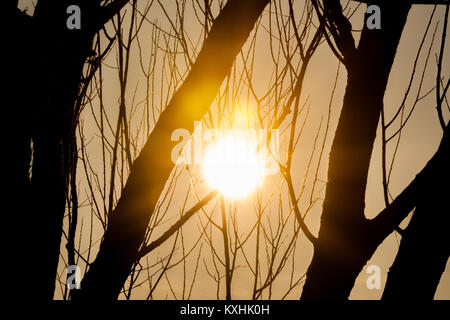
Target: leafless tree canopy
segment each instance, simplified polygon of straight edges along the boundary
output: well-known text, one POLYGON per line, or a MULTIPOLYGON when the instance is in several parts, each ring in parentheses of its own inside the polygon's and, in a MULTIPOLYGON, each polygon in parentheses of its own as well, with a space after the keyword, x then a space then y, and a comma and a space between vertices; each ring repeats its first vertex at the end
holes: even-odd
POLYGON ((141 299, 345 299, 352 298, 417 299, 450 298, 447 263, 450 252, 449 224, 449 89, 448 1, 228 0, 172 0, 48 1, 12 1, 5 5, 12 22, 7 35, 6 96, 11 96, 13 104, 5 107, 16 128, 8 135, 12 148, 6 152, 13 180, 8 195, 18 209, 8 214, 7 227, 16 233, 7 252, 14 265, 8 289, 15 297, 24 297, 30 267, 38 275, 32 289, 42 299, 86 300, 141 299), (207 184, 198 164, 174 163, 171 158, 181 139, 173 133, 183 128, 193 135, 183 152, 188 153, 198 127, 206 129, 263 129, 270 133, 258 142, 258 149, 271 146, 273 131, 280 135, 276 154, 270 155, 278 172, 266 176, 263 184, 242 200, 232 200, 207 184), (367 265, 381 265, 383 287, 374 293, 366 287, 367 265), (69 6, 76 5, 81 11, 81 28, 68 29, 69 6), (69 266, 78 266, 82 280, 79 290, 68 286, 69 266), (368 21, 374 18, 370 6, 375 4, 381 14, 381 28, 371 27, 368 21))

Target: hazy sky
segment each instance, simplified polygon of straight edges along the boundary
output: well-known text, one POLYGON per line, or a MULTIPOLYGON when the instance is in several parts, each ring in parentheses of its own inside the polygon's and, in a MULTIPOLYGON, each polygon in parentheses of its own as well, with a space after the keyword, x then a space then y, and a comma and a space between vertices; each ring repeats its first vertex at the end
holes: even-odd
MULTIPOLYGON (((434 92, 420 101, 402 134, 402 139, 391 178, 390 191, 394 198, 412 180, 436 151, 442 134, 435 109, 435 97, 434 92)), ((322 117, 326 116, 331 91, 335 77, 338 63, 325 42, 313 57, 308 70, 300 104, 308 100, 311 104, 311 109, 304 133, 294 154, 293 173, 294 183, 299 191, 313 145, 314 137, 322 117)), ((390 77, 384 101, 387 119, 391 118, 401 103, 412 69, 414 59, 433 7, 416 4, 410 12, 390 77)), ((378 249, 367 265, 378 265, 382 270, 381 290, 369 290, 366 286, 367 273, 365 267, 356 281, 350 298, 357 299, 377 299, 381 297, 388 269, 395 258, 400 237, 391 234, 378 249)), ((366 217, 373 217, 384 208, 381 178, 381 145, 379 131, 372 157, 366 195, 366 217)), ((254 85, 257 93, 264 93, 275 69, 268 49, 269 37, 266 29, 259 27, 254 68, 254 85)), ((422 95, 432 89, 435 84, 436 66, 435 59, 440 43, 444 12, 444 8, 440 7, 436 11, 419 63, 417 74, 421 75, 433 32, 438 22, 436 36, 423 84, 422 95)), ((115 125, 120 93, 116 69, 106 67, 113 66, 118 62, 115 47, 105 60, 103 83, 105 94, 105 108, 115 125)), ((135 43, 131 60, 126 101, 136 104, 145 98, 145 80, 140 65, 139 52, 135 43)), ((212 266, 206 242, 201 252, 205 263, 201 263, 198 269, 196 283, 191 298, 206 299, 215 299, 216 289, 215 284, 207 273, 206 265, 212 266)), ((186 170, 182 170, 171 203, 163 202, 163 208, 168 204, 168 216, 175 217, 179 214, 189 188, 186 209, 196 202, 186 170)), ((87 106, 82 116, 86 137, 90 142, 87 149, 94 170, 101 171, 100 141, 91 110, 87 106)), ((240 231, 245 232, 255 220, 255 198, 253 194, 236 205, 240 231)), ((244 266, 235 273, 233 281, 233 298, 249 299, 252 288, 251 274, 244 266)), ((312 256, 312 248, 302 234, 297 242, 295 275, 300 276, 305 272, 312 256)), ((342 65, 331 112, 330 133, 334 132, 345 89, 346 73, 342 65)), ((143 62, 150 59, 152 25, 144 22, 140 35, 143 62)), ((450 267, 448 262, 435 297, 439 299, 450 299, 450 267)), ((161 74, 154 79, 155 104, 162 109, 167 98, 166 87, 161 82, 161 74)), ((147 17, 149 21, 156 22, 165 30, 171 30, 166 18, 158 5, 154 4, 147 17)), ((185 24, 186 32, 196 42, 201 30, 191 10, 187 12, 185 24)), ((184 234, 186 243, 194 242, 198 235, 199 221, 196 216, 185 225, 184 234)), ((317 235, 321 208, 320 200, 308 215, 306 221, 313 234, 317 235)), ((175 292, 182 288, 183 263, 168 272, 168 277, 173 280, 170 284, 175 292)), ((80 208, 84 223, 82 236, 82 252, 86 244, 91 211, 90 205, 80 208)), ((273 298, 280 298, 289 280, 290 273, 286 272, 274 283, 273 298)), ((155 298, 172 298, 170 285, 164 280, 155 291, 155 298)), ((277 175, 266 179, 263 189, 265 195, 277 189, 281 180, 277 175)), ((351 19, 356 39, 362 26, 363 5, 351 19)), ((447 41, 442 74, 446 80, 450 75, 450 48, 447 41)), ((416 77, 406 110, 410 109, 417 93, 418 78, 416 77)), ((268 210, 276 216, 279 201, 276 197, 269 202, 268 210)), ((199 251, 197 249, 185 267, 192 277, 192 269, 199 251)), ((214 217, 218 213, 215 198, 205 208, 214 217)), ((136 290, 135 298, 145 298, 148 293, 148 285, 136 290)), ((100 239, 102 232, 99 223, 94 221, 94 239, 100 239)), ((202 197, 208 191, 208 187, 199 180, 196 185, 202 197)), ((174 1, 163 1, 169 15, 174 13, 174 1)), ((319 179, 326 181, 326 161, 319 169, 319 179)), ((328 159, 332 133, 325 145, 324 161, 328 159)), ((85 190, 86 184, 83 175, 78 174, 80 190, 85 190)), ((299 287, 286 297, 293 299, 299 298, 300 293, 299 287)), ((156 263, 157 253, 152 253, 147 257, 150 264, 156 263)), ((160 257, 171 248, 172 242, 168 242, 161 250, 160 257)), ((282 193, 283 206, 289 207, 287 193, 282 193)), ((156 233, 164 231, 174 220, 167 221, 156 233)), ((98 116, 98 99, 94 99, 92 108, 98 116)), ((62 259, 59 268, 63 282, 65 269, 62 259)), ((268 13, 266 9, 262 22, 264 26, 268 26, 268 13)), ((32 8, 31 1, 22 1, 19 6, 32 8)), ((325 185, 318 183, 316 193, 320 197, 320 191, 325 185)), ((137 115, 132 125, 137 127, 141 116, 137 115)), ((183 60, 177 60, 182 71, 186 68, 183 60)), ((246 93, 244 89, 240 98, 245 102, 246 93)), ((388 132, 393 133, 398 127, 398 123, 388 132)), ((254 252, 248 249, 249 257, 254 258, 254 252)), ((392 154, 393 142, 388 149, 388 154, 392 154)), ((239 264, 244 264, 243 256, 239 256, 239 264)), ((80 192, 80 197, 88 198, 85 192, 80 192)), ((56 297, 62 297, 57 286, 56 297)), ((248 245, 250 249, 255 239, 251 239, 248 245)), ((307 189, 311 187, 311 181, 307 180, 307 189)), ((299 13, 301 2, 296 0, 299 13)), ((62 255, 66 254, 63 242, 62 255)), ((94 253, 98 248, 98 242, 94 247, 94 253)), ((162 72, 161 67, 157 67, 158 72, 162 72)), ((366 81, 371 81, 369 74, 366 81)))

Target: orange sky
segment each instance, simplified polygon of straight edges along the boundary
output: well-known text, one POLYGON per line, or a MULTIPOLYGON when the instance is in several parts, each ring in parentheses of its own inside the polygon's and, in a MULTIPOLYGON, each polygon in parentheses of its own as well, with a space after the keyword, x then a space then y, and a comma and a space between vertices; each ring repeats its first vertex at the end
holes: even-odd
MULTIPOLYGON (((409 183, 436 151, 442 133, 434 106, 435 95, 431 94, 420 102, 402 134, 402 141, 392 175, 390 190, 394 197, 409 183)), ((326 43, 323 43, 313 57, 308 70, 300 104, 308 100, 311 104, 311 109, 303 135, 294 154, 293 167, 294 184, 299 191, 313 145, 314 137, 322 117, 326 116, 331 91, 334 81, 338 64, 326 43)), ((387 119, 391 118, 401 101, 408 83, 416 53, 432 10, 431 6, 416 5, 410 12, 390 77, 384 101, 387 119)), ((400 238, 392 234, 383 242, 367 265, 379 265, 382 271, 381 290, 369 290, 366 286, 367 275, 364 268, 356 281, 350 299, 380 299, 388 270, 394 259, 400 238)), ((370 168, 366 197, 366 216, 371 218, 384 208, 381 179, 381 144, 378 132, 370 168)), ((271 80, 274 67, 268 47, 269 37, 266 29, 259 27, 257 39, 253 82, 256 92, 263 94, 271 80)), ((168 205, 167 223, 155 230, 156 234, 164 231, 179 214, 188 191, 186 209, 196 203, 188 173, 180 168, 181 173, 170 203, 163 201, 163 208, 168 205)), ((113 125, 116 121, 120 93, 116 69, 106 67, 117 65, 117 56, 115 47, 105 60, 104 75, 105 107, 113 125)), ((440 20, 429 64, 424 77, 423 94, 434 86, 436 70, 434 56, 438 51, 442 27, 444 8, 438 8, 417 69, 420 76, 435 24, 440 20)), ((126 98, 129 104, 136 105, 145 98, 145 79, 141 70, 138 50, 136 43, 133 48, 126 98)), ((90 143, 87 148, 93 168, 100 172, 102 167, 100 141, 90 108, 86 107, 82 115, 82 121, 86 136, 90 143)), ((201 263, 191 298, 202 299, 216 299, 216 288, 201 263)), ((239 202, 237 213, 240 231, 246 232, 255 220, 255 194, 239 202)), ((233 282, 233 299, 248 299, 252 288, 251 273, 243 267, 236 272, 233 282)), ((296 259, 295 273, 298 277, 305 272, 312 255, 312 247, 301 234, 295 255, 296 259)), ((196 257, 194 253, 185 266, 181 264, 168 272, 172 288, 177 293, 181 295, 184 269, 191 278, 196 257)), ((330 132, 334 132, 345 88, 346 73, 342 65, 331 112, 330 132)), ((162 88, 164 76, 160 64, 157 68, 158 74, 154 80, 155 104, 159 109, 164 107, 174 88, 167 94, 167 83, 162 88)), ((268 194, 277 189, 282 180, 277 176, 266 178, 262 192, 269 204, 269 210, 275 223, 279 198, 269 200, 268 194)), ((152 25, 146 21, 140 31, 143 62, 150 60, 150 53, 152 25)), ((185 31, 195 44, 201 31, 192 11, 187 11, 185 31)), ((450 299, 450 267, 448 263, 435 297, 439 299, 450 299)), ((147 18, 151 21, 156 22, 165 30, 170 30, 170 25, 159 6, 155 3, 147 18)), ((193 243, 198 235, 199 218, 195 217, 184 226, 185 243, 193 243)), ((321 204, 320 200, 305 220, 314 235, 318 232, 321 204)), ((80 208, 80 213, 84 222, 81 251, 85 251, 88 241, 87 237, 91 211, 90 206, 80 208)), ((288 271, 281 275, 274 285, 272 298, 279 299, 284 291, 290 276, 288 271)), ((155 298, 173 298, 169 283, 163 282, 155 291, 155 298)), ((363 9, 363 5, 351 19, 353 30, 361 30, 363 9)), ((449 57, 450 48, 447 41, 443 72, 445 79, 450 76, 449 57)), ((194 174, 200 179, 194 183, 201 197, 207 193, 208 189, 194 169, 194 174)), ((214 199, 205 208, 214 218, 219 211, 214 199)), ((145 298, 148 292, 148 285, 135 290, 134 298, 145 298)), ((98 240, 102 233, 101 225, 93 219, 94 240, 98 240)), ((407 107, 408 111, 416 94, 418 82, 416 78, 407 107)), ((169 15, 174 13, 174 1, 163 1, 169 15)), ((207 265, 212 263, 205 242, 202 253, 207 265)), ((319 169, 319 178, 326 181, 326 162, 319 169)), ((181 75, 187 69, 183 58, 177 60, 181 75)), ((327 160, 332 134, 325 143, 324 160, 327 160)), ((131 123, 131 132, 139 126, 140 112, 131 123)), ((80 190, 87 188, 83 174, 78 174, 80 190)), ((171 240, 161 248, 160 256, 169 251, 172 245, 171 240)), ((323 195, 324 184, 317 183, 315 196, 323 195)), ((300 294, 300 289, 296 288, 286 298, 297 299, 300 294)), ((247 96, 246 85, 238 94, 244 104, 247 96)), ((61 260, 59 271, 64 282, 65 262, 61 260)), ((152 253, 147 258, 150 264, 155 263, 158 254, 152 253)), ((20 8, 31 7, 31 1, 21 0, 20 8)), ((283 206, 288 207, 288 195, 282 191, 283 206)), ((267 27, 269 12, 265 11, 262 24, 267 27)), ((98 110, 98 99, 94 98, 92 110, 98 110)), ((212 105, 212 114, 217 115, 217 104, 212 105)), ((62 293, 57 286, 55 297, 60 298, 62 293)), ((311 189, 311 180, 307 180, 307 190, 311 189)), ((80 191, 80 196, 87 198, 86 192, 80 191)), ((253 238, 248 243, 250 249, 254 244, 253 238)), ((249 248, 248 255, 254 258, 254 254, 249 248)), ((65 254, 64 241, 60 251, 65 254)), ((140 136, 139 145, 143 144, 144 138, 140 136)), ((242 60, 238 58, 238 66, 242 66, 242 60)), ((307 205, 301 199, 300 207, 307 205)), ((387 151, 392 154, 392 144, 387 151)), ((94 253, 98 248, 98 242, 94 247, 94 253)), ((244 263, 242 255, 239 262, 244 263)), ((358 31, 353 35, 358 38, 358 31)), ((165 44, 161 38, 160 45, 165 44)))

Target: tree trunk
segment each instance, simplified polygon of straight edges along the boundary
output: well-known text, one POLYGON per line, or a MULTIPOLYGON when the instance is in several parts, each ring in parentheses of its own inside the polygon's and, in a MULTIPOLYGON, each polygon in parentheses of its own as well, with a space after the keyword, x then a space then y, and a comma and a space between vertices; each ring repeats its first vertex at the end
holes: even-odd
MULTIPOLYGON (((398 253, 394 262, 390 269, 382 298, 384 300, 432 300, 447 262, 450 252, 450 234, 448 230, 450 223, 450 210, 448 198, 448 194, 450 178, 447 161, 443 170, 439 170, 439 178, 429 182, 425 188, 421 188, 419 201, 409 224, 403 233, 398 253)), ((450 150, 446 149, 448 162, 450 150)))
POLYGON ((345 56, 348 74, 347 85, 340 117, 332 146, 329 160, 328 179, 318 239, 312 261, 307 272, 307 277, 302 294, 302 299, 347 299, 357 276, 378 245, 370 235, 370 223, 364 216, 366 181, 378 123, 383 104, 384 93, 402 31, 410 8, 409 4, 387 1, 380 4, 382 19, 381 29, 370 30, 364 27, 358 47, 351 55, 345 56))
POLYGON ((129 177, 116 207, 110 217, 103 241, 96 259, 91 265, 81 284, 81 289, 72 293, 72 299, 116 299, 120 292, 138 255, 138 251, 144 239, 145 232, 156 204, 170 173, 174 166, 171 160, 171 151, 174 144, 171 140, 173 129, 182 128, 193 130, 194 122, 202 118, 212 103, 222 82, 229 71, 236 56, 246 40, 269 0, 229 0, 215 21, 192 69, 184 82, 161 115, 155 127, 138 158, 133 163, 129 177))
POLYGON ((92 41, 96 32, 91 28, 98 17, 99 1, 62 1, 54 2, 41 0, 37 2, 33 17, 29 17, 15 7, 11 9, 14 13, 13 29, 11 35, 10 57, 7 62, 12 66, 7 75, 12 80, 12 88, 9 93, 17 99, 12 118, 18 122, 17 133, 12 139, 15 167, 21 166, 18 170, 13 170, 16 177, 20 177, 18 208, 13 217, 12 225, 23 230, 23 237, 13 245, 19 256, 14 259, 27 259, 22 275, 31 273, 31 277, 25 277, 10 285, 22 289, 31 286, 42 292, 35 296, 39 299, 53 299, 59 257, 66 198, 74 153, 72 149, 78 117, 75 106, 78 99, 84 64, 91 52, 92 41), (81 30, 68 30, 66 24, 67 15, 66 10, 70 4, 79 4, 83 15, 81 30))
POLYGON ((17 299, 23 296, 26 285, 24 275, 30 273, 30 266, 23 261, 28 254, 30 243, 28 236, 30 229, 27 219, 30 189, 30 182, 29 175, 31 156, 31 141, 26 104, 22 103, 23 97, 23 85, 27 78, 26 73, 26 64, 22 62, 26 59, 26 49, 24 42, 26 31, 31 18, 19 11, 12 1, 6 3, 7 9, 2 13, 10 19, 9 30, 5 34, 5 42, 9 46, 2 51, 6 54, 3 73, 4 79, 4 97, 1 101, 5 122, 2 127, 8 130, 3 129, 7 147, 3 147, 8 152, 3 158, 6 162, 3 167, 9 171, 3 182, 5 192, 4 197, 10 208, 4 211, 3 217, 7 220, 2 223, 10 229, 15 231, 19 235, 12 237, 8 236, 6 250, 3 256, 4 262, 13 267, 14 273, 21 276, 8 276, 4 285, 4 289, 12 299, 17 299), (13 104, 5 104, 6 101, 13 102, 13 104))

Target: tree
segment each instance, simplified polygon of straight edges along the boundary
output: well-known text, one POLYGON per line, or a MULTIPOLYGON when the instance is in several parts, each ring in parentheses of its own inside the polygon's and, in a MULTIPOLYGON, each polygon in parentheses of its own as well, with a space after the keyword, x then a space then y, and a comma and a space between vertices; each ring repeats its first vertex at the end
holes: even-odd
POLYGON ((188 76, 160 117, 140 155, 134 162, 128 179, 119 201, 110 218, 108 227, 98 255, 82 282, 82 289, 73 297, 83 299, 101 296, 105 300, 117 297, 137 257, 139 248, 144 239, 145 231, 160 194, 173 167, 171 156, 172 145, 167 143, 173 131, 178 128, 192 128, 194 121, 199 119, 206 113, 233 61, 268 1, 253 1, 243 2, 231 0, 227 3, 217 18, 188 76), (154 154, 158 149, 158 157, 154 154))
MULTIPOLYGON (((381 110, 383 105, 383 98, 389 74, 400 38, 410 7, 410 3, 402 2, 393 4, 383 3, 379 5, 383 14, 383 25, 381 29, 369 29, 365 24, 357 48, 351 32, 351 25, 343 15, 339 1, 324 1, 323 15, 339 51, 340 57, 347 69, 348 73, 347 87, 342 109, 330 154, 327 185, 318 240, 312 262, 308 270, 306 282, 301 297, 305 299, 335 298, 347 298, 353 286, 353 282, 365 263, 370 257, 378 245, 373 243, 367 231, 371 226, 364 216, 365 189, 371 154, 381 110), (329 279, 325 275, 333 272, 340 275, 329 279), (343 194, 352 195, 351 197, 342 197, 343 194), (366 78, 370 74, 371 82, 366 78)), ((316 1, 317 14, 321 14, 316 1)))
MULTIPOLYGON (((394 262, 390 269, 382 299, 424 299, 429 300, 433 298, 450 254, 449 240, 446 228, 449 224, 449 216, 444 213, 449 211, 446 195, 448 176, 449 171, 444 162, 439 173, 439 181, 443 182, 438 186, 430 180, 425 187, 421 189, 421 193, 418 197, 416 207, 410 222, 407 227, 402 233, 402 238, 398 253, 394 262), (427 248, 425 251, 420 248, 427 248)), ((445 136, 449 126, 445 122, 442 115, 442 101, 446 95, 440 95, 442 65, 448 20, 449 6, 446 7, 439 57, 437 61, 436 94, 436 107, 439 120, 445 136)), ((448 159, 449 148, 447 147, 447 156, 443 155, 443 159, 448 159)), ((448 81, 444 93, 448 86, 448 81)))
MULTIPOLYGON (((436 9, 432 11, 403 99, 392 120, 386 121, 386 111, 394 109, 383 100, 412 1, 370 1, 381 8, 381 24, 373 22, 372 10, 364 15, 361 31, 349 21, 363 12, 366 6, 332 0, 292 1, 182 0, 169 3, 157 0, 144 2, 119 0, 74 3, 81 8, 81 29, 68 26, 68 3, 53 4, 39 0, 32 16, 12 5, 13 32, 7 34, 9 61, 7 75, 19 108, 8 108, 8 119, 21 119, 12 141, 10 165, 20 192, 12 192, 11 198, 19 208, 6 225, 22 228, 8 256, 19 262, 18 276, 32 273, 37 290, 47 289, 43 298, 86 299, 180 298, 203 297, 267 299, 292 298, 303 283, 302 299, 346 299, 359 273, 386 237, 396 231, 402 238, 397 258, 389 273, 384 298, 417 297, 431 298, 448 259, 448 240, 444 230, 447 221, 440 208, 446 206, 445 191, 433 182, 448 176, 447 88, 444 49, 448 12, 447 8, 437 65, 436 83, 431 86, 426 76, 437 28, 433 33, 411 110, 404 116, 419 61, 436 9), (173 137, 182 127, 194 141, 200 126, 213 129, 243 128, 264 129, 270 133, 257 141, 257 150, 270 147, 273 129, 280 129, 279 155, 271 154, 280 170, 244 201, 232 201, 205 187, 198 165, 172 162, 175 150, 182 144, 173 137), (391 175, 402 135, 417 105, 435 92, 437 116, 444 134, 437 152, 407 187, 393 199, 390 188, 391 175), (381 133, 382 172, 381 179, 385 209, 369 221, 365 216, 365 197, 377 130, 381 133), (423 258, 417 266, 426 273, 419 282, 420 294, 407 281, 417 270, 409 268, 418 252, 423 258), (69 271, 75 265, 85 269, 80 291, 68 286, 69 271), (411 221, 404 231, 398 225, 414 210, 411 221), (422 244, 434 249, 417 251, 422 244), (337 65, 336 77, 328 71, 337 65), (342 110, 337 99, 342 94, 342 110), (348 75, 340 71, 343 63, 348 75)), ((20 276, 7 285, 19 297, 30 279, 20 276)))
MULTIPOLYGON (((382 29, 371 29, 365 24, 357 48, 351 33, 351 25, 343 15, 339 1, 324 1, 323 16, 316 1, 315 3, 318 14, 325 20, 337 48, 333 50, 344 63, 348 72, 347 86, 338 126, 331 150, 327 188, 321 220, 321 225, 313 259, 307 274, 307 278, 302 294, 302 299, 346 299, 349 295, 357 275, 387 235, 393 231, 409 211, 390 205, 391 209, 381 213, 373 220, 366 219, 364 215, 366 185, 369 165, 377 126, 383 106, 383 98, 392 64, 405 22, 412 3, 406 0, 394 3, 377 2, 383 12, 382 29), (332 273, 339 275, 331 278, 325 275, 332 273), (366 81, 369 74, 372 81, 366 81), (389 211, 391 218, 386 217, 389 211)), ((439 151, 435 157, 441 157, 440 161, 446 158, 446 143, 444 138, 439 151)), ((448 171, 444 166, 439 166, 439 170, 448 171)), ((425 188, 423 183, 419 189, 425 188)))
MULTIPOLYGON (((17 1, 12 1, 6 14, 12 17, 11 47, 9 60, 12 67, 7 74, 12 83, 12 95, 19 98, 17 106, 12 113, 14 119, 24 119, 19 122, 18 133, 12 137, 12 143, 17 149, 12 160, 14 171, 19 183, 20 196, 15 195, 20 210, 12 218, 12 226, 20 226, 25 216, 27 220, 23 238, 15 244, 14 251, 19 252, 33 244, 40 250, 30 250, 34 274, 38 275, 34 280, 37 287, 46 289, 45 294, 38 296, 47 299, 52 299, 58 262, 66 197, 72 176, 76 153, 75 130, 80 109, 80 93, 89 80, 89 76, 83 79, 83 69, 87 60, 92 54, 91 47, 95 36, 107 21, 128 2, 118 0, 102 7, 101 1, 76 1, 83 13, 81 29, 69 30, 66 24, 67 15, 66 10, 74 1, 60 1, 56 4, 46 1, 38 1, 32 18, 17 8, 17 1), (32 63, 24 64, 25 59, 30 59, 32 63)), ((29 281, 25 277, 23 285, 12 284, 12 288, 23 288, 29 281)), ((29 274, 28 264, 20 274, 29 274)), ((95 64, 91 64, 91 71, 95 70, 95 64)))

